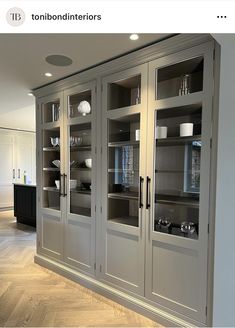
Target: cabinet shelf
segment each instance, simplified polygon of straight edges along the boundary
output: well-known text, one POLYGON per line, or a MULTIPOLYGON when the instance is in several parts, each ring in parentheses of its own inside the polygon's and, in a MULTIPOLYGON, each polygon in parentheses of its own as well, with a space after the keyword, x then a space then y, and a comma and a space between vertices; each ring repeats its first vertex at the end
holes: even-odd
POLYGON ((156 194, 155 197, 155 204, 171 204, 185 206, 193 207, 195 208, 199 208, 199 198, 193 197, 181 197, 165 195, 160 195, 156 194))
POLYGON ((108 169, 108 173, 116 173, 131 172, 139 172, 139 169, 108 169))
POLYGON ((70 208, 70 212, 74 214, 77 214, 83 216, 90 217, 91 215, 91 208, 81 207, 73 205, 71 205, 70 208))
POLYGON ((75 193, 82 194, 91 195, 91 190, 85 190, 75 189, 71 189, 70 191, 71 193, 75 193))
POLYGON ((60 147, 43 147, 43 151, 47 152, 48 151, 59 152, 60 151, 60 147))
POLYGON ((90 151, 91 149, 91 145, 82 145, 80 146, 76 146, 70 147, 70 150, 71 152, 76 151, 90 151))
POLYGON ((71 170, 69 171, 86 171, 91 172, 91 168, 83 167, 73 167, 69 169, 71 170))
POLYGON ((138 217, 136 216, 127 216, 123 217, 110 219, 108 221, 116 223, 121 224, 137 227, 138 227, 138 217))
POLYGON ((58 191, 60 190, 55 187, 43 187, 44 192, 45 191, 58 192, 60 192, 58 191))
POLYGON ((54 172, 58 172, 61 170, 58 168, 45 167, 44 169, 43 167, 43 171, 48 171, 51 172, 49 171, 54 172))
POLYGON ((182 137, 170 137, 163 139, 156 139, 156 145, 159 146, 172 146, 184 144, 190 143, 194 141, 201 141, 201 135, 194 135, 196 136, 182 137))
POLYGON ((108 194, 108 198, 117 199, 125 199, 134 200, 138 200, 138 192, 121 192, 119 193, 110 193, 108 194))
POLYGON ((139 147, 139 141, 122 141, 118 142, 109 142, 108 145, 110 147, 117 147, 130 146, 139 147))

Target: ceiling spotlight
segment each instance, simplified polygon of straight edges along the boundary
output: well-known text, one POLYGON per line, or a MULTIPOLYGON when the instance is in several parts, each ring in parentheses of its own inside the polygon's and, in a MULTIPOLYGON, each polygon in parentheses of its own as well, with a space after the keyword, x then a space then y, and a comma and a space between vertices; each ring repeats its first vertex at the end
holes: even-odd
POLYGON ((130 38, 130 40, 134 41, 139 39, 139 38, 138 34, 131 34, 129 38, 130 38))
POLYGON ((51 77, 52 75, 52 74, 48 72, 44 74, 46 75, 44 76, 51 77))
POLYGON ((33 96, 33 94, 34 93, 30 92, 29 91, 28 96, 33 96))

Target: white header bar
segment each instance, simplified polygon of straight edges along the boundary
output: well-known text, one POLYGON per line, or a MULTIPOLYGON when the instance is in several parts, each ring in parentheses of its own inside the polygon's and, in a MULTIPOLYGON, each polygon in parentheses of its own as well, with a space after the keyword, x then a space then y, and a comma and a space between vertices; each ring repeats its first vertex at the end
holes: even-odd
POLYGON ((33 0, 29 1, 4 1, 0 0, 0 29, 1 33, 133 33, 131 32, 141 33, 235 33, 235 1, 214 1, 210 0, 184 1, 160 1, 156 0, 138 1, 128 0, 110 1, 63 1, 53 0, 37 1, 33 0), (22 15, 18 15, 15 11, 15 7, 21 9, 22 15), (11 26, 9 19, 13 21, 11 26))

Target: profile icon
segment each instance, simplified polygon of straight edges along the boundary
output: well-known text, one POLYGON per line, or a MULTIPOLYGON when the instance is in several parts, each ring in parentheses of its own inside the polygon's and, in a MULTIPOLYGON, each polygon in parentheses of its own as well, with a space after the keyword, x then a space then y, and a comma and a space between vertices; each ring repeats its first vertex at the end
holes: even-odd
POLYGON ((8 9, 6 16, 7 22, 12 26, 19 26, 23 24, 25 20, 25 15, 24 11, 21 8, 15 7, 8 9))

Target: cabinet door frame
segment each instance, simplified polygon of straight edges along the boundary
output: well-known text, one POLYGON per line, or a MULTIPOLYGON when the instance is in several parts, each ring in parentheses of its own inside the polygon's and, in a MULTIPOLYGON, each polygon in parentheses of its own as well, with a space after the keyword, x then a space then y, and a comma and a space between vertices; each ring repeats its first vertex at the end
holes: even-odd
POLYGON ((103 77, 102 82, 102 147, 101 184, 102 196, 101 231, 102 229, 101 238, 102 243, 101 248, 101 257, 99 279, 122 290, 139 295, 144 295, 144 272, 145 232, 145 201, 146 197, 145 190, 145 167, 146 149, 147 101, 147 64, 144 64, 116 73, 103 77), (113 222, 108 222, 108 202, 107 198, 108 188, 108 177, 107 173, 108 165, 107 158, 108 160, 108 119, 116 119, 135 114, 140 114, 140 129, 141 133, 140 140, 140 147, 139 176, 144 177, 144 182, 142 186, 143 209, 139 209, 139 227, 117 224, 113 222), (138 242, 138 271, 137 284, 131 282, 111 274, 107 273, 107 233, 124 238, 132 238, 138 242), (108 105, 107 101, 108 93, 108 84, 117 81, 141 74, 141 103, 137 105, 108 110, 108 105))
MULTIPOLYGON (((66 206, 64 198, 60 195, 60 211, 49 208, 44 208, 43 205, 43 133, 44 129, 59 128, 60 130, 60 173, 63 174, 64 172, 64 145, 63 122, 63 92, 58 92, 48 96, 42 97, 38 99, 36 109, 37 107, 37 155, 37 202, 37 247, 39 252, 57 260, 63 260, 63 240, 62 236, 63 222, 63 214, 65 210, 66 206), (51 122, 45 123, 43 121, 42 109, 44 104, 51 101, 57 100, 58 98, 60 101, 60 120, 55 122, 51 122), (51 231, 55 228, 58 229, 58 242, 57 249, 51 249, 44 244, 44 235, 47 231, 44 231, 44 222, 49 224, 49 227, 51 224, 51 231)), ((45 239, 49 239, 47 235, 45 239)), ((53 234, 53 230, 51 233, 53 234)))
MULTIPOLYGON (((213 86, 213 56, 214 42, 207 42, 207 43, 155 60, 149 63, 149 82, 148 105, 148 135, 154 142, 148 142, 147 171, 153 183, 155 178, 154 172, 155 154, 154 150, 155 146, 155 134, 154 130, 155 122, 155 110, 186 105, 193 102, 198 99, 202 101, 202 140, 203 146, 201 156, 201 176, 199 218, 199 236, 198 240, 188 239, 176 236, 153 232, 154 218, 154 210, 152 205, 146 216, 146 278, 145 282, 146 286, 146 297, 164 307, 168 308, 172 311, 178 312, 182 316, 187 316, 205 324, 207 320, 207 310, 208 260, 208 248, 209 238, 208 231, 210 203, 210 161, 211 151, 210 144, 212 136, 212 108, 213 86), (200 278, 200 301, 197 309, 187 307, 187 304, 181 304, 162 295, 154 293, 152 289, 153 273, 152 260, 153 256, 152 251, 154 242, 156 245, 181 249, 190 252, 194 252, 199 255, 198 265, 202 268, 199 270, 200 278), (157 69, 200 56, 204 56, 203 81, 203 91, 196 94, 191 94, 181 98, 177 97, 159 100, 155 100, 156 91, 155 82, 157 69)), ((152 182, 151 193, 151 204, 154 204, 155 186, 152 182)))
POLYGON ((96 156, 97 143, 96 132, 97 127, 96 120, 97 115, 96 110, 96 105, 97 101, 96 96, 96 92, 97 88, 95 79, 89 82, 84 83, 64 91, 64 131, 65 169, 65 173, 69 180, 70 172, 69 160, 70 156, 69 137, 70 136, 69 132, 70 126, 86 123, 91 123, 91 139, 92 151, 91 149, 92 165, 91 182, 92 182, 91 205, 91 217, 87 217, 79 214, 70 213, 70 208, 69 185, 67 181, 67 190, 66 205, 64 223, 64 261, 69 265, 76 268, 85 273, 94 276, 95 274, 96 244, 96 193, 97 189, 96 172, 96 167, 97 163, 96 156), (82 262, 67 256, 67 231, 69 224, 88 230, 90 230, 89 253, 89 258, 87 258, 87 263, 82 262), (90 114, 84 117, 68 118, 68 97, 81 92, 88 91, 86 90, 91 90, 91 106, 92 110, 90 114))

